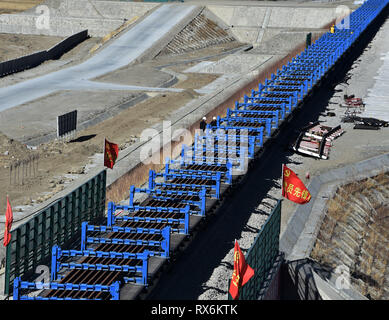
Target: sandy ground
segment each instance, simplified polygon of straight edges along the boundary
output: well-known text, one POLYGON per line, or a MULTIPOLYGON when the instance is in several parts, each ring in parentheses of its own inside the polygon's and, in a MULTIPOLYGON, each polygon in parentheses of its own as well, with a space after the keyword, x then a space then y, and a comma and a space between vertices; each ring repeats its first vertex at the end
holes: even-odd
MULTIPOLYGON (((4 87, 13 84, 61 69, 65 66, 67 67, 81 62, 89 57, 89 51, 97 44, 101 42, 101 38, 93 37, 86 40, 70 51, 66 53, 58 60, 49 60, 34 68, 21 72, 9 75, 0 79, 0 87, 4 87)), ((21 51, 27 51, 30 49, 27 47, 31 42, 31 52, 44 49, 49 49, 51 45, 59 42, 63 38, 59 37, 27 35, 22 35, 0 34, 0 39, 3 39, 8 42, 14 41, 14 38, 21 51)), ((21 55, 15 50, 13 53, 15 58, 21 55)), ((0 61, 5 61, 6 57, 0 56, 0 61)))
POLYGON ((38 151, 30 151, 30 153, 38 152, 40 158, 37 176, 27 177, 24 185, 9 185, 9 179, 10 173, 9 164, 14 159, 26 158, 27 147, 15 142, 11 144, 9 139, 4 139, 1 149, 2 155, 0 159, 0 191, 1 197, 0 212, 4 213, 5 207, 5 194, 9 194, 13 206, 31 204, 35 198, 38 203, 46 200, 50 195, 42 196, 46 192, 54 193, 63 190, 64 178, 54 178, 66 174, 83 172, 83 168, 89 161, 89 157, 102 152, 104 137, 119 144, 120 150, 132 144, 144 129, 169 118, 170 113, 196 97, 196 94, 191 90, 180 93, 161 94, 122 112, 118 115, 99 124, 92 126, 85 130, 78 132, 79 142, 63 143, 53 142, 39 146, 38 151), (3 155, 8 150, 8 156, 3 155), (160 108, 161 104, 165 107, 160 108))
POLYGON ((387 281, 389 272, 388 264, 389 254, 389 249, 387 245, 389 238, 389 222, 387 218, 389 214, 389 171, 377 176, 350 184, 344 185, 337 190, 336 195, 328 201, 328 212, 325 216, 310 256, 324 266, 335 269, 342 265, 350 267, 350 285, 363 295, 369 296, 374 300, 389 300, 389 286, 387 281))
POLYGON ((1 45, 0 50, 0 61, 5 61, 13 59, 36 52, 48 49, 64 39, 62 37, 42 36, 35 35, 9 34, 0 34, 0 41, 1 45))

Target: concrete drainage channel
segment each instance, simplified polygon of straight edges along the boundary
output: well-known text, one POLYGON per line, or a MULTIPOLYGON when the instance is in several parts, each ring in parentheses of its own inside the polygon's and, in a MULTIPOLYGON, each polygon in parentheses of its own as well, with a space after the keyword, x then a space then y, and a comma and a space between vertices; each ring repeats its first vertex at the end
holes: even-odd
POLYGON ((328 266, 324 267, 310 257, 324 218, 327 213, 326 209, 328 200, 333 198, 338 188, 353 182, 376 176, 381 173, 389 171, 389 154, 385 154, 370 159, 336 169, 330 171, 314 178, 308 186, 311 193, 313 201, 308 205, 296 210, 290 219, 287 227, 280 237, 280 250, 286 253, 286 271, 294 281, 293 287, 298 288, 303 288, 305 283, 305 290, 298 289, 298 295, 300 299, 316 299, 321 296, 331 299, 367 300, 367 298, 353 288, 344 286, 344 288, 336 286, 336 280, 334 270, 327 270, 328 266))
POLYGON ((382 172, 386 172, 389 167, 389 153, 337 169, 335 169, 314 178, 308 186, 314 200, 310 205, 301 208, 293 214, 287 228, 281 236, 280 245, 280 249, 286 253, 286 259, 291 260, 303 259, 309 257, 311 251, 325 213, 325 208, 327 199, 331 198, 338 187, 342 185, 375 176, 382 172))
MULTIPOLYGON (((281 123, 280 129, 284 127, 286 123, 291 121, 292 119, 292 115, 289 115, 282 124, 281 123)), ((269 146, 269 141, 273 140, 271 139, 267 139, 261 150, 261 154, 265 154, 262 151, 269 146)), ((341 65, 342 61, 340 61, 334 67, 333 66, 329 72, 333 73, 338 67, 339 69, 339 65, 341 65)), ((280 132, 277 130, 272 130, 271 136, 274 138, 279 135, 275 133, 275 131, 280 132)), ((330 79, 326 79, 324 83, 321 80, 318 84, 318 86, 320 86, 329 81, 330 81, 330 79)), ((300 109, 302 107, 302 103, 300 103, 297 108, 298 109, 300 109)), ((243 183, 245 180, 246 179, 242 179, 239 183, 243 183)), ((305 97, 304 104, 308 103, 305 97)), ((311 96, 312 92, 311 90, 309 93, 309 96, 311 96)), ((349 54, 344 55, 349 57, 350 59, 349 54)), ((350 49, 349 48, 348 53, 350 53, 350 49)), ((359 41, 361 42, 362 40, 360 39, 359 41)), ((247 180, 247 175, 245 177, 247 180)), ((355 46, 353 49, 355 50, 355 46)), ((361 45, 361 44, 362 43, 358 44, 361 45)), ((365 33, 366 34, 367 30, 365 33)), ((258 159, 261 157, 257 158, 258 159)))

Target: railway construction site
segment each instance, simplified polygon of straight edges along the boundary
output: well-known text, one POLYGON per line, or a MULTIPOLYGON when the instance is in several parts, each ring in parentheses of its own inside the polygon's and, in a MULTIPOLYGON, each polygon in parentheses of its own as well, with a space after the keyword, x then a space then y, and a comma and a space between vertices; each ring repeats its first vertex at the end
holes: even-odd
POLYGON ((10 300, 227 300, 234 266, 234 245, 237 241, 255 275, 240 289, 239 300, 300 299, 347 300, 388 299, 388 240, 389 184, 388 83, 389 39, 388 0, 319 2, 315 1, 221 1, 147 2, 80 0, 48 0, 43 1, 0 1, 1 72, 0 87, 0 239, 5 235, 7 195, 12 204, 13 220, 9 245, 1 246, 0 297, 10 300), (307 204, 298 204, 283 197, 283 164, 295 172, 313 196, 307 204), (77 109, 77 132, 65 137, 58 137, 57 117, 77 109), (116 143, 120 151, 112 169, 104 167, 104 140, 116 143), (203 131, 198 128, 204 116, 208 125, 203 131))

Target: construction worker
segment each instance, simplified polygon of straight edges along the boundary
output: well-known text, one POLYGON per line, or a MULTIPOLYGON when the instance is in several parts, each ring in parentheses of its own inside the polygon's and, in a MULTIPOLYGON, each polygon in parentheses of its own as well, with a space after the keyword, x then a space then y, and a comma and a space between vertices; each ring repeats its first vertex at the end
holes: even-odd
POLYGON ((210 121, 210 126, 213 127, 209 130, 214 131, 217 129, 215 128, 217 125, 217 121, 215 115, 212 119, 211 123, 210 121))
POLYGON ((200 130, 203 131, 206 129, 206 125, 207 125, 206 121, 206 117, 203 117, 201 121, 200 122, 200 130))

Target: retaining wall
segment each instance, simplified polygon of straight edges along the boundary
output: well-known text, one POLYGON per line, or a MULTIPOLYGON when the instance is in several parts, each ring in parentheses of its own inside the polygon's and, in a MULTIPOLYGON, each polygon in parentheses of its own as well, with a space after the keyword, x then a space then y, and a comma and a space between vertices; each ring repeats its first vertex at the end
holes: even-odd
POLYGON ((56 36, 68 36, 86 29, 88 29, 91 36, 96 37, 102 37, 123 24, 127 20, 142 16, 160 4, 156 3, 144 3, 122 2, 98 1, 90 1, 84 0, 76 1, 72 0, 60 1, 50 0, 21 14, 6 14, 0 15, 0 33, 45 35, 56 36))
POLYGON ((280 7, 230 6, 210 5, 206 7, 227 24, 236 38, 240 41, 255 44, 262 42, 264 35, 269 34, 266 38, 268 39, 286 29, 292 30, 305 29, 309 30, 320 29, 325 25, 329 23, 338 16, 335 7, 327 8, 318 8, 314 7, 306 8, 280 7))

